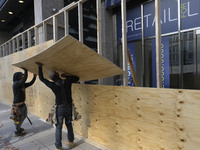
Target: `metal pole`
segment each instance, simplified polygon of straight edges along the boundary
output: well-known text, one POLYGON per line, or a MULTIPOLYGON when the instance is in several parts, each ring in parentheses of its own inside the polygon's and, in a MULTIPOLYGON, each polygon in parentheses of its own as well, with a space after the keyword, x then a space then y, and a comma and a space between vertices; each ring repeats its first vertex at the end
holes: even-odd
POLYGON ((181 19, 180 12, 181 14, 180 10, 181 11, 180 5, 181 7, 181 2, 182 1, 178 0, 178 42, 179 56, 179 68, 178 66, 179 70, 179 85, 182 90, 183 86, 183 79, 182 64, 182 60, 181 45, 181 31, 180 33, 181 29, 181 19))
POLYGON ((82 4, 80 1, 78 4, 78 15, 79 29, 79 41, 83 43, 83 15, 82 4))
POLYGON ((157 88, 161 88, 162 84, 161 83, 161 22, 160 7, 160 0, 155 0, 155 10, 156 26, 156 67, 157 73, 156 71, 157 77, 157 88))
POLYGON ((123 77, 123 85, 126 86, 128 85, 128 72, 127 57, 127 28, 126 21, 127 23, 126 18, 126 0, 121 0, 121 12, 122 16, 121 14, 122 18, 122 43, 123 59, 123 68, 124 72, 123 77))
MULTIPOLYGON (((78 23, 79 27, 79 40, 82 44, 84 42, 83 39, 83 14, 82 3, 80 2, 78 2, 78 21, 79 25, 78 23)), ((79 83, 84 84, 84 82, 82 81, 79 83)))
MULTIPOLYGON (((102 56, 103 52, 102 54, 102 32, 101 29, 102 31, 101 25, 102 21, 101 23, 101 1, 100 0, 96 0, 97 15, 97 48, 98 54, 102 56)), ((103 79, 98 79, 98 84, 101 85, 103 84, 103 79)))
POLYGON ((145 73, 144 75, 145 69, 145 50, 144 35, 144 6, 142 3, 141 8, 141 17, 142 31, 142 80, 141 78, 139 82, 138 80, 140 86, 142 87, 146 85, 144 85, 145 81, 145 73))

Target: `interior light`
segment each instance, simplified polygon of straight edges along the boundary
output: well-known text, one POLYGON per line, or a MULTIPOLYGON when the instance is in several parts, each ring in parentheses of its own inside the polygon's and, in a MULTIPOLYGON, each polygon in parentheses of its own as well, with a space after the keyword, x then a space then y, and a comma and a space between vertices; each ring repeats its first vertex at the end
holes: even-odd
POLYGON ((5 20, 1 20, 1 22, 5 22, 5 20))
POLYGON ((7 12, 11 15, 14 13, 10 11, 11 12, 7 12))
POLYGON ((24 3, 24 1, 22 0, 17 1, 20 3, 24 3))

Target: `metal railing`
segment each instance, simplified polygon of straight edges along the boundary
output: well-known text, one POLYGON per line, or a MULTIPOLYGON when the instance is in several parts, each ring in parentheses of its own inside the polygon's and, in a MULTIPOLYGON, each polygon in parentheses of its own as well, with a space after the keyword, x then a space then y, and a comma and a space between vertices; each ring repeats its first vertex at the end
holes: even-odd
POLYGON ((31 27, 23 32, 18 34, 13 37, 8 41, 0 45, 0 57, 3 57, 11 54, 25 49, 45 42, 53 39, 54 43, 60 39, 65 36, 69 34, 69 11, 77 7, 78 7, 78 11, 79 31, 79 41, 83 43, 83 24, 82 19, 83 21, 82 8, 82 4, 88 0, 80 0, 76 2, 73 2, 59 11, 59 12, 51 16, 40 23, 31 27))

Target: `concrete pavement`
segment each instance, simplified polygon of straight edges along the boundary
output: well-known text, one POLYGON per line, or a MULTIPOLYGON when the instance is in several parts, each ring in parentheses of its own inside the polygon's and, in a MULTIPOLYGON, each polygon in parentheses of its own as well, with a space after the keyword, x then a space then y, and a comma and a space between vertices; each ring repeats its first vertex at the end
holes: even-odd
MULTIPOLYGON (((31 120, 33 124, 34 125, 30 125, 30 124, 26 118, 23 124, 22 125, 22 129, 23 127, 26 131, 28 133, 24 136, 20 137, 14 137, 14 126, 13 121, 9 119, 10 115, 9 114, 10 110, 10 106, 0 102, 0 150, 55 150, 55 144, 54 146, 55 140, 55 128, 51 126, 46 123, 41 119, 37 117, 32 115, 28 115, 31 120)), ((74 150, 100 150, 103 148, 99 148, 94 146, 75 136, 75 146, 74 150)), ((66 138, 67 140, 67 131, 68 130, 64 129, 62 130, 66 132, 63 132, 63 141, 62 139, 63 146, 63 150, 67 150, 69 149, 65 144, 66 138)))

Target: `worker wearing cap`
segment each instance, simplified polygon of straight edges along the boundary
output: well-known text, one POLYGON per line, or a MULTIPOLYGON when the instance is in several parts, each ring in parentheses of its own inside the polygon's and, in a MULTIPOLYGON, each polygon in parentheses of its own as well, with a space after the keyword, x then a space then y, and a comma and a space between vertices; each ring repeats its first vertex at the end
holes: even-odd
POLYGON ((17 121, 14 122, 15 126, 15 136, 22 136, 26 134, 26 133, 22 127, 21 129, 21 126, 24 120, 27 116, 27 107, 25 103, 26 96, 25 89, 30 86, 34 83, 36 79, 36 75, 34 74, 33 78, 30 82, 26 83, 25 83, 27 79, 28 75, 27 72, 28 72, 25 68, 21 68, 24 70, 24 75, 22 72, 18 72, 14 73, 13 78, 13 84, 12 89, 13 87, 13 93, 14 97, 13 104, 11 111, 11 115, 17 118, 17 121), (12 111, 13 110, 15 111, 12 111))
POLYGON ((56 150, 62 150, 62 128, 64 118, 65 120, 65 124, 67 128, 68 132, 68 141, 65 143, 71 148, 75 147, 74 146, 73 140, 74 142, 74 136, 72 124, 72 98, 71 93, 72 95, 71 89, 72 83, 74 83, 78 81, 79 79, 79 77, 73 76, 69 76, 65 74, 62 74, 62 77, 65 77, 65 79, 61 79, 59 75, 60 74, 53 70, 50 71, 48 75, 49 77, 53 82, 50 81, 44 78, 43 75, 42 66, 44 66, 40 63, 35 63, 38 65, 38 69, 39 79, 48 87, 52 90, 55 95, 55 103, 57 106, 56 116, 57 116, 56 132, 55 137, 56 135, 56 143, 55 141, 56 150))

